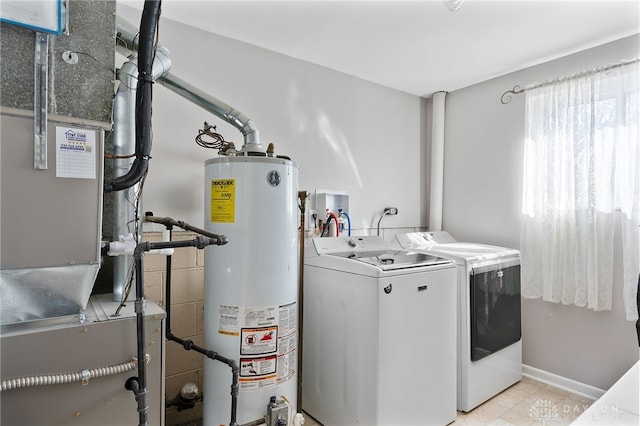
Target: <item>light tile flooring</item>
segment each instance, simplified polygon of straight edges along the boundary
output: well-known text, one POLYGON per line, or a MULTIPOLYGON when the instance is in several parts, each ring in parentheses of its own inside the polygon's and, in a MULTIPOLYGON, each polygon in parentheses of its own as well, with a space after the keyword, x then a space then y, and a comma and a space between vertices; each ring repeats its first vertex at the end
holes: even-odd
POLYGON ((468 413, 458 413, 454 426, 466 425, 517 426, 540 425, 558 426, 570 424, 594 402, 592 400, 528 378, 524 378, 519 382, 468 413))
MULTIPOLYGON (((457 426, 528 426, 534 425, 549 426, 560 426, 569 425, 594 402, 590 399, 544 384, 528 378, 524 378, 519 382, 468 413, 458 412, 456 420, 450 425, 457 426)), ((304 426, 322 426, 306 414, 304 426)))

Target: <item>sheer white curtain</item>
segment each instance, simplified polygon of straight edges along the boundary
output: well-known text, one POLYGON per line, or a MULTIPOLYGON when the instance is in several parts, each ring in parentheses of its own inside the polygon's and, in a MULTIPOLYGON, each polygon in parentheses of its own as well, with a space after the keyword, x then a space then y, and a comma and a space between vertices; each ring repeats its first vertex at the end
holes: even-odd
POLYGON ((639 65, 638 61, 604 71, 587 73, 526 90, 526 116, 521 243, 522 267, 522 295, 526 297, 587 307, 596 310, 610 310, 612 306, 612 287, 623 285, 624 304, 627 320, 637 320, 636 294, 640 264, 640 118, 639 65))

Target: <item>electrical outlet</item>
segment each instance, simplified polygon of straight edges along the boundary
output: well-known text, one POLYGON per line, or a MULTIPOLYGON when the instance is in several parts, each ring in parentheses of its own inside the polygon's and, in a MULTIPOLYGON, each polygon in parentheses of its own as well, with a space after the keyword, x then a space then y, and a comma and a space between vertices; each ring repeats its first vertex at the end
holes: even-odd
POLYGON ((398 209, 394 207, 388 207, 384 209, 384 214, 391 215, 397 215, 398 213, 398 209))

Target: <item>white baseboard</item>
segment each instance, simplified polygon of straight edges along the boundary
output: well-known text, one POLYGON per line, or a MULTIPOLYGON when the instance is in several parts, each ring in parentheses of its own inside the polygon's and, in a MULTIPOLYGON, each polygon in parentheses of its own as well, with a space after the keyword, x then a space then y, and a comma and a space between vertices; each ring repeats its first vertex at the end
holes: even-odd
POLYGON ((599 399, 606 391, 568 378, 567 378, 539 369, 523 364, 522 369, 523 376, 527 377, 532 379, 561 389, 594 400, 599 399))

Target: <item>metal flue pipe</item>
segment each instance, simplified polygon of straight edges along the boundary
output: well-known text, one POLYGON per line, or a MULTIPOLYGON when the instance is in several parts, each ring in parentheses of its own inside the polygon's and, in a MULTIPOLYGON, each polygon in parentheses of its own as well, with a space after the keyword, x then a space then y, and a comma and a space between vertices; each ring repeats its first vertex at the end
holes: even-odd
MULTIPOLYGON (((241 112, 228 105, 223 101, 212 96, 174 75, 168 73, 158 74, 154 73, 154 77, 157 82, 170 90, 237 128, 244 137, 244 145, 242 150, 246 152, 257 151, 262 151, 258 129, 254 125, 251 119, 241 112)), ((126 55, 137 50, 139 42, 139 34, 133 26, 121 17, 117 17, 116 23, 117 27, 117 43, 116 48, 121 54, 126 55)))
MULTIPOLYGON (((113 152, 116 157, 114 161, 114 174, 118 177, 124 175, 133 168, 133 160, 124 157, 134 152, 136 148, 136 134, 135 130, 138 69, 138 58, 137 53, 126 50, 130 47, 137 49, 138 33, 128 22, 118 19, 117 43, 120 52, 129 56, 129 60, 118 69, 118 78, 119 82, 114 101, 114 117, 113 152)), ((126 235, 134 230, 132 224, 139 224, 142 210, 141 200, 136 200, 140 187, 140 183, 136 183, 131 187, 115 192, 113 200, 113 238, 117 240, 120 235, 126 235)), ((131 255, 120 255, 113 258, 113 301, 122 301, 126 287, 130 278, 130 271, 133 260, 131 255)), ((171 61, 169 52, 164 46, 157 46, 153 60, 152 73, 154 79, 168 72, 171 67, 171 61)), ((134 293, 129 296, 134 297, 134 293)))
POLYGON ((258 129, 254 127, 254 125, 250 118, 228 105, 224 102, 206 93, 194 86, 170 73, 168 73, 157 79, 160 84, 179 95, 229 123, 238 129, 242 134, 244 138, 244 144, 242 148, 243 152, 263 151, 260 141, 258 129))

